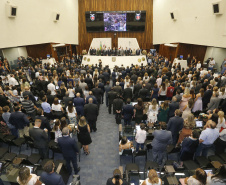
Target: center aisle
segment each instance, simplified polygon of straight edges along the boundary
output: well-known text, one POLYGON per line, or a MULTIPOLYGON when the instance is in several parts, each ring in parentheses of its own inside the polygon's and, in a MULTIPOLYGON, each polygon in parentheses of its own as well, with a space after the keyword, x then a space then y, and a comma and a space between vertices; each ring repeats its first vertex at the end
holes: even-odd
POLYGON ((118 136, 118 126, 115 121, 114 114, 108 114, 108 109, 105 104, 101 104, 100 107, 99 114, 97 122, 97 132, 91 132, 92 143, 89 146, 90 154, 86 156, 81 150, 81 160, 80 164, 81 169, 80 173, 81 181, 81 185, 102 185, 106 184, 107 179, 113 176, 113 170, 119 167, 119 162, 118 141, 119 143, 118 136))

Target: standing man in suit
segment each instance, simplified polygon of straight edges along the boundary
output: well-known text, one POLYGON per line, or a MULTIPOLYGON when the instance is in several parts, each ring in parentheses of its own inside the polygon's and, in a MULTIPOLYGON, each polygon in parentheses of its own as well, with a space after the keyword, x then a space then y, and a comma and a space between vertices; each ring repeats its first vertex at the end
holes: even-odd
POLYGON ((108 93, 111 89, 110 83, 111 82, 107 81, 105 86, 104 87, 105 97, 106 101, 105 99, 106 103, 107 108, 108 106, 108 93))
POLYGON ((118 94, 115 100, 114 98, 113 105, 113 111, 115 114, 116 123, 119 124, 121 124, 121 117, 123 104, 123 100, 121 99, 119 95, 118 94))
POLYGON ((108 110, 109 114, 111 114, 111 110, 113 102, 117 95, 118 94, 114 91, 113 86, 110 91, 108 93, 108 110))
POLYGON ((146 90, 146 86, 147 85, 143 84, 142 89, 139 90, 138 97, 142 99, 144 102, 146 98, 147 97, 149 92, 147 88, 146 90))
POLYGON ((63 182, 62 176, 54 171, 55 167, 54 161, 50 160, 46 162, 43 168, 44 171, 42 173, 40 177, 41 182, 42 182, 47 185, 65 185, 64 180, 63 182))
POLYGON ((153 142, 150 144, 152 145, 153 161, 156 162, 160 165, 164 165, 164 163, 163 161, 166 157, 166 151, 167 145, 171 144, 172 142, 172 136, 171 132, 166 130, 166 126, 167 127, 165 122, 162 122, 160 125, 160 130, 155 130, 152 134, 154 137, 153 142))
POLYGON ((111 51, 110 46, 107 51, 108 56, 111 56, 112 54, 112 49, 111 51))
POLYGON ((42 130, 41 128, 40 130, 41 122, 43 122, 39 119, 37 119, 36 118, 34 127, 29 129, 29 134, 32 139, 33 137, 34 142, 34 146, 38 148, 39 152, 40 155, 42 159, 44 159, 49 158, 48 153, 48 136, 47 134, 48 130, 46 129, 42 130))
POLYGON ((211 89, 212 89, 212 86, 210 85, 208 85, 205 92, 204 93, 202 100, 203 104, 203 110, 205 110, 206 109, 208 104, 210 101, 211 97, 213 93, 211 89))
POLYGON ((131 99, 133 98, 133 94, 132 90, 129 85, 128 83, 126 88, 125 88, 123 92, 123 98, 125 103, 128 98, 131 99))
POLYGON ((139 47, 136 51, 136 54, 137 56, 140 55, 140 51, 139 47))
POLYGON ((175 111, 177 109, 179 109, 179 102, 177 102, 177 98, 174 96, 172 99, 172 101, 169 105, 168 120, 172 117, 174 117, 175 111))
POLYGON ((17 106, 14 107, 15 112, 12 112, 9 118, 9 123, 11 123, 19 132, 19 137, 23 137, 23 135, 29 135, 28 130, 29 124, 29 120, 28 120, 26 115, 25 114, 21 112, 21 107, 17 106))
POLYGON ((207 107, 208 111, 213 111, 213 110, 218 108, 221 101, 221 100, 222 99, 218 98, 219 94, 220 93, 216 92, 214 94, 213 92, 212 98, 211 96, 210 103, 208 105, 208 109, 207 107))
POLYGON ((84 116, 86 117, 86 121, 87 120, 90 127, 90 131, 92 132, 92 131, 96 132, 97 128, 96 127, 96 123, 99 112, 98 111, 98 106, 95 104, 93 104, 93 99, 91 98, 89 98, 89 104, 86 104, 84 108, 84 116))
POLYGON ((84 99, 80 97, 80 93, 77 93, 76 95, 76 99, 75 97, 73 101, 75 108, 76 106, 76 110, 78 119, 80 119, 78 118, 84 115, 84 110, 85 100, 84 99))
POLYGON ((80 171, 80 167, 78 167, 77 162, 77 155, 79 152, 78 146, 76 141, 75 139, 70 137, 69 134, 69 129, 68 127, 64 127, 62 131, 62 137, 59 137, 58 140, 58 144, 63 154, 63 156, 66 162, 67 169, 69 174, 72 174, 72 169, 70 163, 71 161, 73 166, 75 174, 76 174, 80 171))
POLYGON ((123 106, 122 113, 122 114, 124 118, 124 124, 127 125, 131 125, 131 120, 134 114, 134 109, 132 105, 130 105, 131 101, 130 99, 127 99, 127 104, 123 106))
POLYGON ((102 95, 103 97, 103 93, 101 89, 102 88, 98 88, 98 83, 97 85, 96 83, 95 88, 92 89, 93 94, 96 98, 98 103, 98 110, 100 105, 102 102, 101 101, 102 95))
POLYGON ((138 97, 138 94, 140 90, 141 88, 142 90, 142 86, 140 82, 137 82, 136 86, 135 84, 134 86, 133 93, 135 101, 138 97))
POLYGON ((190 66, 191 62, 191 58, 190 54, 188 54, 187 61, 187 66, 190 66))
POLYGON ((184 121, 182 117, 180 117, 182 113, 181 112, 178 108, 176 111, 175 109, 175 116, 169 119, 169 121, 167 125, 167 130, 170 131, 171 131, 173 140, 173 144, 176 145, 178 139, 179 133, 179 131, 181 131, 183 127, 184 123, 184 121))
POLYGON ((118 94, 122 95, 122 88, 119 84, 119 82, 116 82, 116 86, 114 87, 114 91, 118 94))
POLYGON ((66 108, 68 105, 69 101, 73 101, 73 98, 71 97, 69 97, 69 93, 68 90, 65 94, 64 98, 63 96, 63 101, 66 108))

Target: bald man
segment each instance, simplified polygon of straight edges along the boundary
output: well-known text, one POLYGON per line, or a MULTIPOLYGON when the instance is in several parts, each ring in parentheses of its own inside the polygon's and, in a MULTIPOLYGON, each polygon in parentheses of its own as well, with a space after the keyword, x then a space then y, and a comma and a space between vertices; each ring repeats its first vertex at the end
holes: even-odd
POLYGON ((90 127, 90 131, 92 132, 92 131, 96 132, 97 128, 96 127, 96 123, 99 112, 98 111, 98 107, 97 105, 93 103, 93 99, 91 98, 88 99, 88 105, 87 103, 84 107, 84 116, 86 117, 86 121, 87 120, 90 127))
POLYGON ((85 102, 84 98, 79 97, 81 96, 80 93, 76 93, 76 98, 74 98, 74 102, 73 100, 74 105, 76 108, 77 116, 79 120, 79 117, 84 115, 84 108, 85 102))
POLYGON ((205 126, 203 131, 202 131, 200 136, 199 139, 199 143, 200 143, 196 152, 196 156, 202 156, 207 157, 208 151, 213 145, 213 144, 215 141, 219 136, 219 131, 220 130, 216 129, 216 123, 214 121, 210 120, 208 120, 205 126))
POLYGON ((28 96, 29 96, 29 100, 31 100, 34 104, 36 102, 35 98, 32 92, 31 92, 29 87, 27 86, 26 85, 24 89, 25 91, 23 93, 23 97, 28 96))

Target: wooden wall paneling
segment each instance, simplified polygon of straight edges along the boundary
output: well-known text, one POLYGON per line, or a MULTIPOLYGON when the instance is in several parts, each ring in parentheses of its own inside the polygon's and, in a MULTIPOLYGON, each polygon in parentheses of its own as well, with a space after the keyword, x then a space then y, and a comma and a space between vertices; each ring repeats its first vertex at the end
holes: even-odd
POLYGON ((202 64, 205 56, 205 55, 207 47, 208 46, 195 45, 191 44, 179 43, 177 54, 178 55, 183 55, 185 60, 186 59, 187 59, 188 54, 191 54, 191 56, 196 56, 197 60, 197 61, 201 61, 202 64))
POLYGON ((159 47, 159 54, 163 56, 168 58, 170 60, 168 61, 173 61, 176 56, 176 54, 177 48, 175 47, 170 47, 166 46, 163 44, 162 43, 159 47))
POLYGON ((112 38, 112 47, 117 47, 118 45, 117 46, 118 37, 135 38, 137 38, 139 44, 142 49, 148 49, 153 48, 153 0, 79 0, 79 44, 77 52, 80 53, 84 49, 88 50, 93 38, 112 38), (96 32, 98 33, 93 32, 91 33, 86 31, 86 27, 85 12, 88 11, 125 11, 127 10, 146 10, 146 20, 145 31, 143 32, 96 32))
POLYGON ((50 43, 45 43, 47 44, 30 45, 26 46, 27 52, 29 57, 30 56, 34 58, 38 58, 41 57, 45 59, 46 57, 47 59, 47 54, 53 55, 52 48, 50 43))

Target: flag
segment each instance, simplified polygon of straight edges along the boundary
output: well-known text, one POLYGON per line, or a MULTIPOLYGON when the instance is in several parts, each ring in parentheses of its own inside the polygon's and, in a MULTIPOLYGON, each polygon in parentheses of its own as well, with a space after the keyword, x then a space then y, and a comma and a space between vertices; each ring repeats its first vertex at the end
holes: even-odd
POLYGON ((102 42, 100 42, 100 50, 102 50, 102 42))

